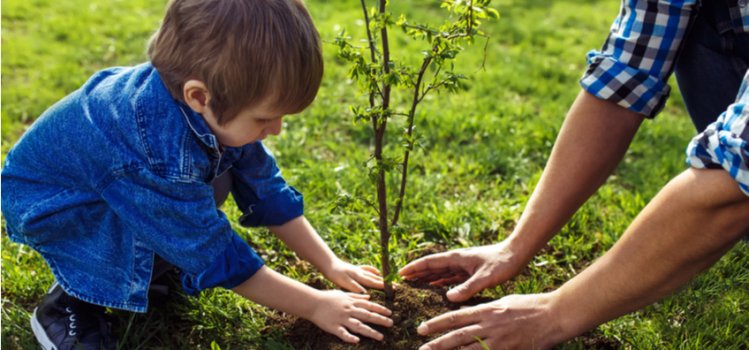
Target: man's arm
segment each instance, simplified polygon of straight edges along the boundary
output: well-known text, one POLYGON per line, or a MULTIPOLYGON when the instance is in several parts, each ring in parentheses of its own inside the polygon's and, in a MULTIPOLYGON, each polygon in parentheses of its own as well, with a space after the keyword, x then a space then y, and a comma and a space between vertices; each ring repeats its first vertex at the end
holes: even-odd
POLYGON ((497 301, 445 314, 428 321, 418 329, 421 335, 452 331, 429 343, 423 349, 448 349, 471 344, 465 349, 482 349, 475 339, 480 338, 491 348, 546 348, 573 337, 606 321, 638 309, 663 297, 685 284, 697 274, 712 265, 749 230, 749 197, 740 191, 735 180, 722 170, 705 170, 689 169, 670 182, 647 206, 637 217, 614 247, 588 268, 555 291, 547 294, 523 295, 511 295, 497 301))
POLYGON ((607 179, 622 159, 642 121, 643 116, 611 102, 599 99, 582 90, 572 106, 563 124, 541 178, 519 220, 517 228, 508 238, 515 251, 521 252, 524 262, 529 261, 566 223, 579 208, 607 179))
POLYGON ((571 334, 578 334, 599 324, 653 303, 685 284, 700 272, 712 265, 745 234, 749 233, 749 197, 740 191, 735 180, 722 170, 705 170, 689 169, 670 182, 651 202, 634 221, 617 244, 594 264, 556 291, 561 313, 574 308, 575 319, 565 321, 564 328, 571 334))
POLYGON ((530 260, 563 226, 578 209, 605 181, 621 160, 644 117, 612 102, 599 99, 583 91, 578 96, 565 120, 544 171, 514 231, 505 241, 493 246, 462 249, 426 257, 412 262, 399 272, 407 279, 420 279, 445 284, 464 282, 448 292, 448 298, 453 301, 463 301, 485 288, 492 287, 512 277, 526 265, 530 260))

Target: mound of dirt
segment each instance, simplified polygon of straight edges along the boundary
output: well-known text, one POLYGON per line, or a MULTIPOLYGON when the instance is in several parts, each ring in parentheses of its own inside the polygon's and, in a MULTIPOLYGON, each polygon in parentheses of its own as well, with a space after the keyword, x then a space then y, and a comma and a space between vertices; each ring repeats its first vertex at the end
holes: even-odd
POLYGON ((395 301, 387 302, 383 293, 377 292, 371 292, 371 301, 384 305, 393 311, 394 326, 388 328, 373 326, 386 337, 382 342, 360 336, 361 340, 357 345, 345 343, 335 336, 323 331, 309 321, 288 315, 277 313, 268 319, 268 326, 275 329, 280 329, 285 338, 295 349, 330 349, 334 350, 355 349, 416 349, 431 338, 417 335, 416 329, 420 323, 451 310, 455 310, 464 305, 473 305, 492 300, 487 298, 475 298, 467 303, 457 304, 448 301, 445 296, 446 288, 435 287, 410 283, 399 285, 396 291, 395 301))

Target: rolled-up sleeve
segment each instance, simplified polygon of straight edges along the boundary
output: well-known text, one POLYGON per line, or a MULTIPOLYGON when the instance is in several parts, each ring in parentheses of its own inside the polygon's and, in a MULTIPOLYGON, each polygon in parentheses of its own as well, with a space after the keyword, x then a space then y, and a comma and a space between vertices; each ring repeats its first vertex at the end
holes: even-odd
POLYGON ((749 70, 745 77, 736 102, 728 107, 726 111, 714 122, 708 126, 705 130, 693 138, 687 149, 687 163, 696 168, 722 168, 730 174, 737 182, 742 191, 749 197, 749 70))
POLYGON ((239 220, 240 224, 247 227, 281 225, 293 219, 303 215, 303 196, 295 189, 287 184, 283 178, 274 158, 260 141, 243 147, 240 159, 233 164, 232 171, 233 181, 232 194, 238 206, 243 213, 239 220))
POLYGON ((262 267, 264 261, 233 230, 227 218, 215 205, 210 185, 202 182, 182 181, 165 178, 141 168, 125 170, 116 175, 101 191, 103 197, 125 225, 135 241, 153 251, 164 259, 182 270, 182 281, 186 291, 193 293, 204 289, 218 286, 232 288, 250 277, 262 267))
POLYGON ((206 269, 200 273, 196 274, 189 274, 183 273, 181 277, 182 285, 185 292, 189 294, 196 294, 200 291, 211 287, 220 286, 227 289, 234 288, 254 275, 265 263, 248 244, 234 232, 230 242, 225 251, 217 257, 213 263, 206 269))
POLYGON ((673 64, 688 28, 696 12, 697 0, 667 1, 623 0, 619 16, 615 19, 608 37, 600 51, 592 51, 587 54, 588 67, 580 81, 582 88, 598 98, 611 101, 640 114, 651 118, 661 111, 670 93, 670 88, 667 81, 673 70, 673 64))

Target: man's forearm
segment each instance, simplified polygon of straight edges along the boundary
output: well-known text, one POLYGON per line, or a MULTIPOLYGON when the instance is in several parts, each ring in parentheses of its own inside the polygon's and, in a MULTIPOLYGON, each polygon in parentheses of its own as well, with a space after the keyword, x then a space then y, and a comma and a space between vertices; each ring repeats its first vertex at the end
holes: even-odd
POLYGON ((528 260, 559 231, 584 202, 602 185, 620 162, 644 117, 608 101, 601 100, 583 91, 578 96, 567 116, 561 129, 541 178, 532 195, 513 233, 509 238, 513 250, 524 254, 524 259, 528 260))
POLYGON ((569 319, 563 322, 568 338, 616 317, 634 311, 660 299, 685 284, 697 274, 712 265, 749 230, 749 199, 739 189, 736 182, 723 170, 701 170, 689 169, 670 182, 644 209, 613 248, 587 269, 553 293, 560 315, 568 315, 569 319))

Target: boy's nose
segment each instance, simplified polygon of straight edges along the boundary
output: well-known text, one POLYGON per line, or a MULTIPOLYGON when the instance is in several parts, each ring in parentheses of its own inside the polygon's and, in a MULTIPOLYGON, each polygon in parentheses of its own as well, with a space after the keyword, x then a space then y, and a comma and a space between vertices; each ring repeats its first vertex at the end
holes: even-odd
POLYGON ((269 125, 267 129, 266 128, 268 134, 271 134, 277 136, 281 133, 282 128, 283 124, 283 117, 282 117, 275 119, 271 125, 269 125))

